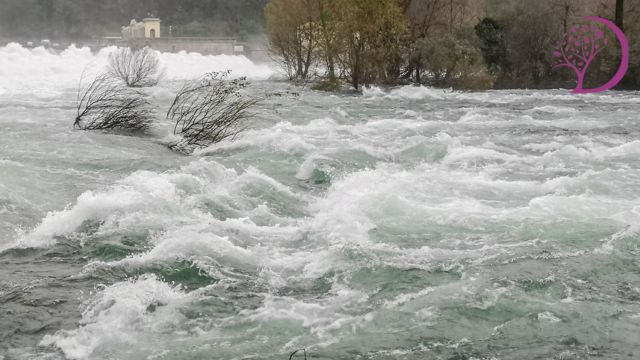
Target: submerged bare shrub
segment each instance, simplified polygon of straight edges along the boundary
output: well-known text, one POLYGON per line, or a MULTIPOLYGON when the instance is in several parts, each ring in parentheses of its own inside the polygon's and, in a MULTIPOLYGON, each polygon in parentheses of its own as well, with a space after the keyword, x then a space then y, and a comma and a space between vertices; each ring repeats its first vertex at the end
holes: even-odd
POLYGON ((152 112, 149 103, 143 94, 128 88, 107 74, 101 74, 85 86, 80 84, 77 95, 77 114, 74 124, 75 128, 83 130, 121 129, 139 131, 147 129, 152 121, 152 112))
POLYGON ((128 48, 121 48, 109 55, 108 64, 108 73, 114 77, 120 79, 129 87, 148 87, 157 85, 161 77, 159 57, 156 52, 147 47, 140 49, 134 49, 128 48))
POLYGON ((187 84, 179 91, 167 114, 167 119, 175 121, 174 134, 180 136, 180 141, 170 147, 186 152, 190 152, 196 148, 202 148, 227 139, 232 139, 246 128, 243 120, 251 116, 248 109, 259 101, 256 97, 246 95, 243 91, 249 84, 245 78, 227 80, 230 71, 209 73, 197 80, 187 84))

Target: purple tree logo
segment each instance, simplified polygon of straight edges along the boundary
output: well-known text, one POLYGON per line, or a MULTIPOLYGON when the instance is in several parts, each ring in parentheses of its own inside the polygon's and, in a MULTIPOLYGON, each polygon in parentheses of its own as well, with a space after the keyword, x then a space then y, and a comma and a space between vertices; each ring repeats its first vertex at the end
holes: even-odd
POLYGON ((594 93, 608 90, 616 86, 623 78, 628 68, 629 56, 628 40, 622 31, 614 24, 610 21, 599 17, 587 17, 586 19, 591 20, 590 24, 572 27, 568 33, 564 34, 563 40, 557 44, 556 48, 553 54, 556 59, 556 63, 554 68, 567 67, 573 70, 577 76, 577 85, 573 92, 578 94, 585 93, 594 93), (596 24, 598 23, 604 24, 613 31, 621 44, 622 52, 621 65, 614 77, 604 85, 600 87, 592 89, 583 89, 585 76, 589 67, 597 56, 609 43, 603 31, 596 24))

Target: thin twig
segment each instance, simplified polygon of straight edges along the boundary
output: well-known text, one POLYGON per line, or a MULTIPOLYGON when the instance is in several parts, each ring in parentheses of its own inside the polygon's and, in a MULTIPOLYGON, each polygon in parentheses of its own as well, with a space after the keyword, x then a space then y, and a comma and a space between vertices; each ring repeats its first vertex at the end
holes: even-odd
POLYGON ((306 360, 307 358, 307 356, 306 349, 299 349, 297 350, 292 353, 291 354, 289 358, 289 360, 292 360, 293 358, 298 352, 303 351, 304 353, 304 359, 306 360))

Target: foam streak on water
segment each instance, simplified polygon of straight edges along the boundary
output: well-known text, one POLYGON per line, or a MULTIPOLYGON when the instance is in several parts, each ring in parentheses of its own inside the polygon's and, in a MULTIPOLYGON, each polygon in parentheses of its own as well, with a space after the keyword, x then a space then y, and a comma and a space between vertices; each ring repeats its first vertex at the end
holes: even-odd
MULTIPOLYGON (((0 72, 0 123, 4 128, 0 143, 0 303, 0 357, 23 359, 284 359, 301 347, 317 359, 522 359, 527 358, 580 359, 593 356, 609 359, 640 357, 636 334, 640 332, 640 128, 637 121, 638 93, 574 96, 562 91, 503 91, 463 93, 420 87, 366 90, 362 96, 340 96, 300 89, 302 96, 272 99, 259 105, 251 127, 234 142, 222 142, 186 158, 172 153, 161 143, 172 127, 161 118, 148 137, 74 131, 70 125, 77 69, 90 62, 104 63, 108 49, 96 54, 75 47, 56 55, 11 45, 0 49, 0 70, 3 63, 46 83, 40 91, 33 80, 14 78, 14 71, 0 72)), ((161 113, 182 79, 230 66, 256 80, 250 91, 289 90, 288 84, 264 80, 274 71, 243 58, 207 57, 190 54, 161 54, 171 78, 148 92, 161 113)))

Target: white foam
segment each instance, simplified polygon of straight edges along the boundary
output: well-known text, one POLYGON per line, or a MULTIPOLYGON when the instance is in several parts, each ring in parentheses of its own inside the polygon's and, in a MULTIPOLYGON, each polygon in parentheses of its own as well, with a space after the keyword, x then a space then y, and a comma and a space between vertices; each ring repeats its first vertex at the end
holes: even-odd
POLYGON ((404 86, 392 89, 391 91, 387 92, 376 86, 363 88, 363 95, 370 98, 377 97, 383 97, 400 99, 419 100, 427 99, 440 100, 444 100, 446 94, 444 90, 421 86, 404 86))
MULTIPOLYGON (((89 67, 92 72, 103 71, 107 63, 109 54, 117 49, 113 47, 104 48, 93 54, 88 47, 78 48, 73 45, 58 54, 40 47, 32 49, 27 49, 16 43, 11 43, 0 48, 0 94, 16 91, 34 91, 37 96, 50 96, 63 89, 75 89, 84 70, 89 67)), ((273 65, 257 65, 244 56, 219 55, 215 56, 181 52, 177 53, 159 53, 160 64, 165 70, 167 80, 180 80, 196 78, 209 72, 232 70, 232 77, 247 77, 252 80, 262 80, 271 77, 275 72, 273 65)))
POLYGON ((541 101, 558 101, 569 102, 574 101, 581 102, 585 101, 612 104, 636 104, 640 102, 637 92, 616 92, 612 91, 602 94, 583 94, 579 95, 571 94, 569 90, 552 90, 548 91, 526 90, 494 90, 479 92, 464 92, 438 89, 429 87, 408 85, 394 88, 388 91, 376 86, 363 88, 363 93, 368 102, 377 98, 386 98, 400 100, 454 100, 496 104, 527 103, 535 104, 528 112, 536 111, 560 114, 574 114, 575 110, 566 106, 534 106, 541 101))
POLYGON ((573 114, 578 112, 578 110, 574 108, 568 107, 561 107, 549 105, 545 106, 543 106, 532 108, 534 109, 529 110, 529 112, 535 112, 535 111, 551 113, 556 114, 573 114))
POLYGON ((289 189, 251 166, 240 174, 213 161, 197 160, 177 171, 165 173, 157 173, 145 171, 136 172, 103 191, 88 191, 79 196, 75 204, 60 211, 51 212, 32 230, 21 235, 15 242, 14 247, 22 248, 33 247, 47 247, 56 243, 56 237, 69 235, 79 230, 80 226, 87 221, 96 222, 99 226, 98 232, 104 234, 123 232, 143 233, 147 231, 161 231, 177 226, 194 223, 209 224, 217 220, 210 214, 199 209, 202 201, 213 201, 234 211, 242 211, 249 215, 255 208, 251 195, 244 190, 248 187, 257 187, 268 188, 284 196, 294 198, 298 196, 289 189))
POLYGON ((244 310, 240 314, 252 321, 264 321, 283 320, 295 322, 306 328, 321 338, 328 336, 332 330, 343 328, 362 320, 363 316, 353 316, 342 310, 347 307, 352 307, 359 303, 364 304, 368 298, 366 294, 360 291, 342 288, 331 291, 331 295, 322 300, 313 303, 301 301, 290 297, 274 296, 267 296, 262 306, 255 310, 244 310))
POLYGON ((155 246, 149 251, 143 254, 130 256, 122 260, 107 263, 95 262, 87 265, 84 271, 90 273, 97 269, 114 267, 132 269, 138 269, 151 264, 160 264, 186 260, 200 265, 201 270, 208 271, 211 276, 220 278, 218 269, 211 265, 215 264, 235 269, 241 269, 255 273, 260 262, 258 257, 259 253, 255 248, 245 248, 230 241, 228 237, 222 237, 215 234, 215 232, 203 225, 192 225, 175 229, 163 234, 153 241, 155 246))
POLYGON ((553 323, 558 323, 562 321, 561 319, 560 319, 551 312, 541 312, 543 313, 538 313, 537 316, 538 321, 542 322, 553 323))
POLYGON ((175 182, 179 181, 180 174, 173 179, 169 176, 156 176, 152 173, 141 171, 133 174, 116 185, 105 191, 88 191, 79 196, 75 205, 60 211, 50 212, 35 229, 23 235, 16 240, 14 247, 22 248, 35 247, 47 247, 56 243, 56 237, 69 234, 77 230, 86 221, 90 220, 100 222, 102 231, 115 228, 122 230, 133 227, 140 227, 140 217, 143 212, 146 219, 145 225, 148 229, 161 228, 164 221, 162 215, 174 209, 178 208, 181 201, 175 182))
POLYGON ((102 351, 112 352, 113 345, 122 351, 126 352, 128 348, 124 344, 132 346, 128 351, 134 353, 145 343, 152 340, 155 334, 159 334, 175 331, 183 317, 178 310, 191 301, 195 297, 184 293, 177 288, 171 286, 159 280, 154 275, 145 275, 140 278, 117 283, 108 287, 96 294, 85 305, 79 328, 72 330, 61 330, 52 335, 47 335, 41 340, 40 346, 54 346, 60 349, 68 359, 84 359, 96 357, 102 351))

